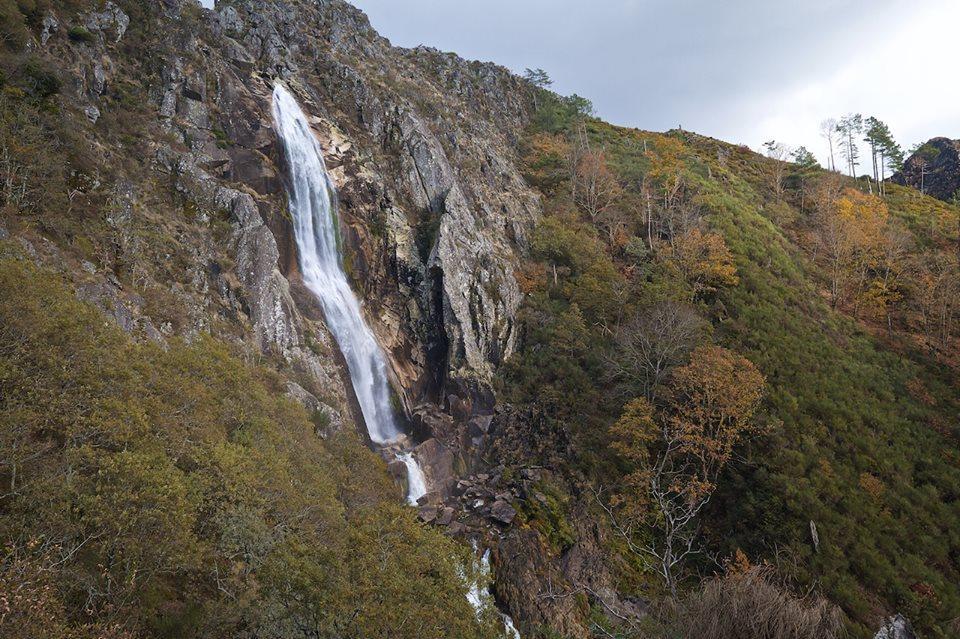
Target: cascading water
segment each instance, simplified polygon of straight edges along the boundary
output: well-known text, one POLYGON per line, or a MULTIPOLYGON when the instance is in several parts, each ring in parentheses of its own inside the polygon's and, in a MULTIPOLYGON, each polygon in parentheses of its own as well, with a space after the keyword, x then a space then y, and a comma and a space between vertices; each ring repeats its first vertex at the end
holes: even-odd
MULTIPOLYGON (((346 361, 354 390, 371 440, 381 446, 394 443, 402 434, 396 422, 390 400, 385 357, 363 317, 359 302, 350 287, 343 269, 338 242, 336 210, 334 205, 335 189, 328 176, 319 143, 312 132, 306 116, 291 93, 278 81, 273 92, 273 115, 278 135, 285 149, 289 178, 289 207, 293 222, 303 282, 320 302, 328 326, 346 361)), ((415 503, 426 491, 423 474, 413 456, 408 453, 400 457, 408 469, 411 502, 415 503)))
MULTIPOLYGON (((490 550, 486 549, 480 557, 478 566, 479 576, 471 585, 467 593, 467 598, 479 618, 487 606, 495 609, 493 598, 487 586, 491 579, 490 558, 490 550)), ((497 611, 504 625, 506 636, 510 639, 522 639, 510 615, 497 611)), ((475 558, 478 548, 477 543, 474 539, 471 543, 475 558)))
POLYGON ((418 504, 419 499, 427 493, 426 480, 422 469, 411 452, 399 454, 398 459, 403 462, 407 470, 408 480, 408 504, 415 506, 418 504))

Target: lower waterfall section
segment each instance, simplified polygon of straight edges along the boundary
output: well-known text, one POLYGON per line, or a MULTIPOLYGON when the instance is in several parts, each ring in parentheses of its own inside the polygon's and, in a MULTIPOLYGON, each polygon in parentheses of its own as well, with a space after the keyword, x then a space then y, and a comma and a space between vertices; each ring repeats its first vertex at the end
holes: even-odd
MULTIPOLYGON (((358 299, 351 289, 344 270, 338 242, 338 226, 334 187, 326 170, 321 147, 312 131, 307 117, 293 96, 282 83, 276 82, 273 95, 273 116, 277 133, 285 152, 289 177, 288 197, 303 282, 319 301, 328 327, 346 361, 354 391, 371 441, 381 447, 396 443, 404 435, 397 423, 391 404, 386 359, 370 328, 364 320, 358 299)), ((408 469, 408 501, 413 504, 427 492, 425 477, 414 456, 408 452, 401 452, 398 457, 408 469)))
POLYGON ((407 470, 408 482, 408 494, 407 499, 409 504, 413 506, 417 506, 419 501, 427 492, 426 480, 422 469, 416 460, 412 452, 399 453, 397 459, 401 461, 405 466, 407 470))
POLYGON ((492 580, 490 565, 490 550, 486 549, 477 559, 478 549, 476 539, 472 543, 474 561, 479 563, 474 567, 479 576, 471 583, 467 598, 479 618, 487 607, 497 611, 503 623, 506 636, 510 639, 521 639, 520 634, 516 628, 512 618, 508 615, 499 611, 487 586, 492 580))

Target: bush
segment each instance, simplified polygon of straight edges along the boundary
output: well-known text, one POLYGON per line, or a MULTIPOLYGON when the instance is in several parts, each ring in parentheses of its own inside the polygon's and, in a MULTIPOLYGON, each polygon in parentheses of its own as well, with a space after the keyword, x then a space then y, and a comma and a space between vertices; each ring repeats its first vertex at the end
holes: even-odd
POLYGON ((493 623, 479 624, 466 598, 467 583, 458 573, 468 554, 435 530, 417 523, 414 511, 404 507, 380 460, 349 433, 320 440, 305 410, 282 396, 283 383, 276 374, 245 364, 212 337, 199 337, 190 344, 171 339, 166 349, 152 343, 134 343, 54 276, 17 259, 0 258, 0 483, 7 495, 0 502, 0 540, 23 540, 0 552, 0 636, 101 638, 140 637, 313 636, 493 638, 497 633, 493 623), (396 624, 397 619, 417 619, 418 624, 396 624), (123 628, 101 625, 122 619, 123 628))
POLYGON ((47 62, 35 57, 30 57, 18 68, 16 73, 20 86, 31 96, 38 100, 44 100, 59 93, 62 87, 62 82, 59 76, 47 62))
POLYGON ((74 25, 68 31, 68 36, 71 41, 82 43, 91 43, 96 40, 96 36, 84 27, 79 25, 74 25))
POLYGON ((707 639, 834 639, 842 634, 843 618, 840 610, 817 596, 797 597, 782 584, 777 583, 775 571, 770 566, 759 566, 708 581, 699 592, 692 595, 678 607, 675 622, 683 636, 707 639))

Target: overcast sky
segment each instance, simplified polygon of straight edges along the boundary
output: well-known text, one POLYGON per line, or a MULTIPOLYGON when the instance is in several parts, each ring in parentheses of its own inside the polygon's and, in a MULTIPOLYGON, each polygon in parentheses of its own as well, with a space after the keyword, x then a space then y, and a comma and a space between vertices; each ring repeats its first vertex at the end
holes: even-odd
POLYGON ((803 144, 823 157, 825 146, 817 133, 820 120, 856 111, 887 121, 904 148, 938 134, 960 139, 960 82, 956 77, 960 51, 960 0, 481 0, 350 0, 369 15, 374 27, 398 46, 426 44, 473 59, 492 60, 519 72, 528 67, 543 67, 555 80, 554 89, 563 94, 577 93, 593 100, 598 115, 613 123, 664 131, 677 126, 755 148, 772 138, 794 146, 803 144))

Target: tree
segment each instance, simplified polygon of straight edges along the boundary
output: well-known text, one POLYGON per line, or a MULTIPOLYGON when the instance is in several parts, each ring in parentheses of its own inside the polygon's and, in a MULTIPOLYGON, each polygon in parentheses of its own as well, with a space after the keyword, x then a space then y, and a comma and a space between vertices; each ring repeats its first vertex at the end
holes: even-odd
POLYGON ((877 197, 864 194, 854 189, 847 189, 840 192, 824 189, 818 202, 818 223, 817 228, 818 254, 826 264, 830 282, 831 305, 835 308, 851 297, 858 301, 869 284, 869 279, 879 265, 887 249, 886 245, 890 238, 888 231, 888 211, 883 201, 877 197))
POLYGON ((690 364, 675 371, 670 384, 669 404, 659 412, 645 398, 638 398, 627 405, 621 417, 611 430, 614 450, 631 468, 620 491, 606 508, 616 531, 626 542, 631 551, 651 562, 674 597, 677 593, 679 572, 687 559, 699 552, 697 518, 714 493, 720 473, 730 460, 737 443, 760 431, 752 419, 764 394, 765 379, 752 363, 735 353, 717 346, 701 346, 692 353, 690 364), (652 539, 642 534, 648 525, 657 531, 652 539))
POLYGON ((706 331, 706 324, 690 306, 672 301, 665 301, 639 312, 619 329, 615 339, 617 348, 610 359, 610 365, 615 376, 635 386, 639 386, 644 397, 651 402, 656 402, 658 389, 672 369, 683 361, 706 331))
POLYGON ((577 117, 581 119, 593 116, 595 111, 592 101, 577 94, 573 94, 563 99, 564 103, 577 117))
POLYGON ((792 152, 791 156, 798 168, 804 171, 809 171, 822 168, 814 155, 804 146, 800 146, 792 152))
POLYGON ((950 338, 956 330, 960 311, 960 256, 954 253, 938 252, 928 252, 913 259, 910 269, 910 277, 914 300, 922 322, 923 328, 928 340, 936 339, 942 348, 946 348, 950 338))
POLYGON ((881 194, 885 193, 884 185, 886 169, 888 162, 896 171, 903 160, 903 153, 898 143, 894 139, 888 125, 876 118, 871 116, 865 120, 865 135, 864 140, 870 145, 873 174, 874 181, 878 184, 878 189, 881 194))
POLYGON ((829 156, 829 162, 828 169, 832 171, 836 171, 834 151, 834 145, 836 137, 838 122, 832 117, 821 122, 820 126, 821 136, 828 142, 829 156))
POLYGON ((581 126, 578 129, 576 139, 571 148, 571 183, 572 197, 578 208, 589 216, 591 220, 596 220, 598 216, 612 208, 621 198, 623 191, 614 172, 609 168, 605 151, 592 149, 585 128, 581 126))
POLYGON ((859 149, 857 145, 857 138, 862 133, 863 127, 863 119, 861 114, 850 114, 839 121, 836 126, 836 131, 840 137, 839 142, 841 154, 845 160, 850 177, 856 177, 856 170, 859 159, 859 149))
POLYGON ((733 257, 722 236, 712 232, 704 232, 695 226, 673 240, 671 247, 667 247, 662 256, 666 263, 676 269, 691 290, 691 299, 696 299, 703 294, 713 292, 724 286, 734 286, 739 282, 733 257))
POLYGON ((524 75, 524 79, 532 84, 536 87, 545 90, 552 86, 553 82, 547 72, 540 68, 534 69, 526 68, 524 75))
POLYGON ((535 88, 533 92, 534 106, 535 110, 539 110, 539 96, 541 92, 547 91, 554 84, 547 72, 540 68, 534 69, 526 68, 523 78, 535 88))
POLYGON ((699 214, 689 204, 689 199, 686 195, 687 181, 685 174, 684 156, 688 151, 682 142, 674 137, 665 137, 656 139, 653 149, 645 147, 644 156, 650 166, 644 175, 641 190, 646 203, 645 222, 648 248, 654 250, 657 237, 664 234, 670 243, 679 234, 684 232, 699 218, 699 214))
POLYGON ((786 174, 787 166, 787 161, 791 154, 791 149, 785 144, 771 140, 763 144, 766 151, 766 155, 773 161, 769 165, 769 175, 773 188, 778 200, 782 197, 784 186, 784 178, 786 174))

